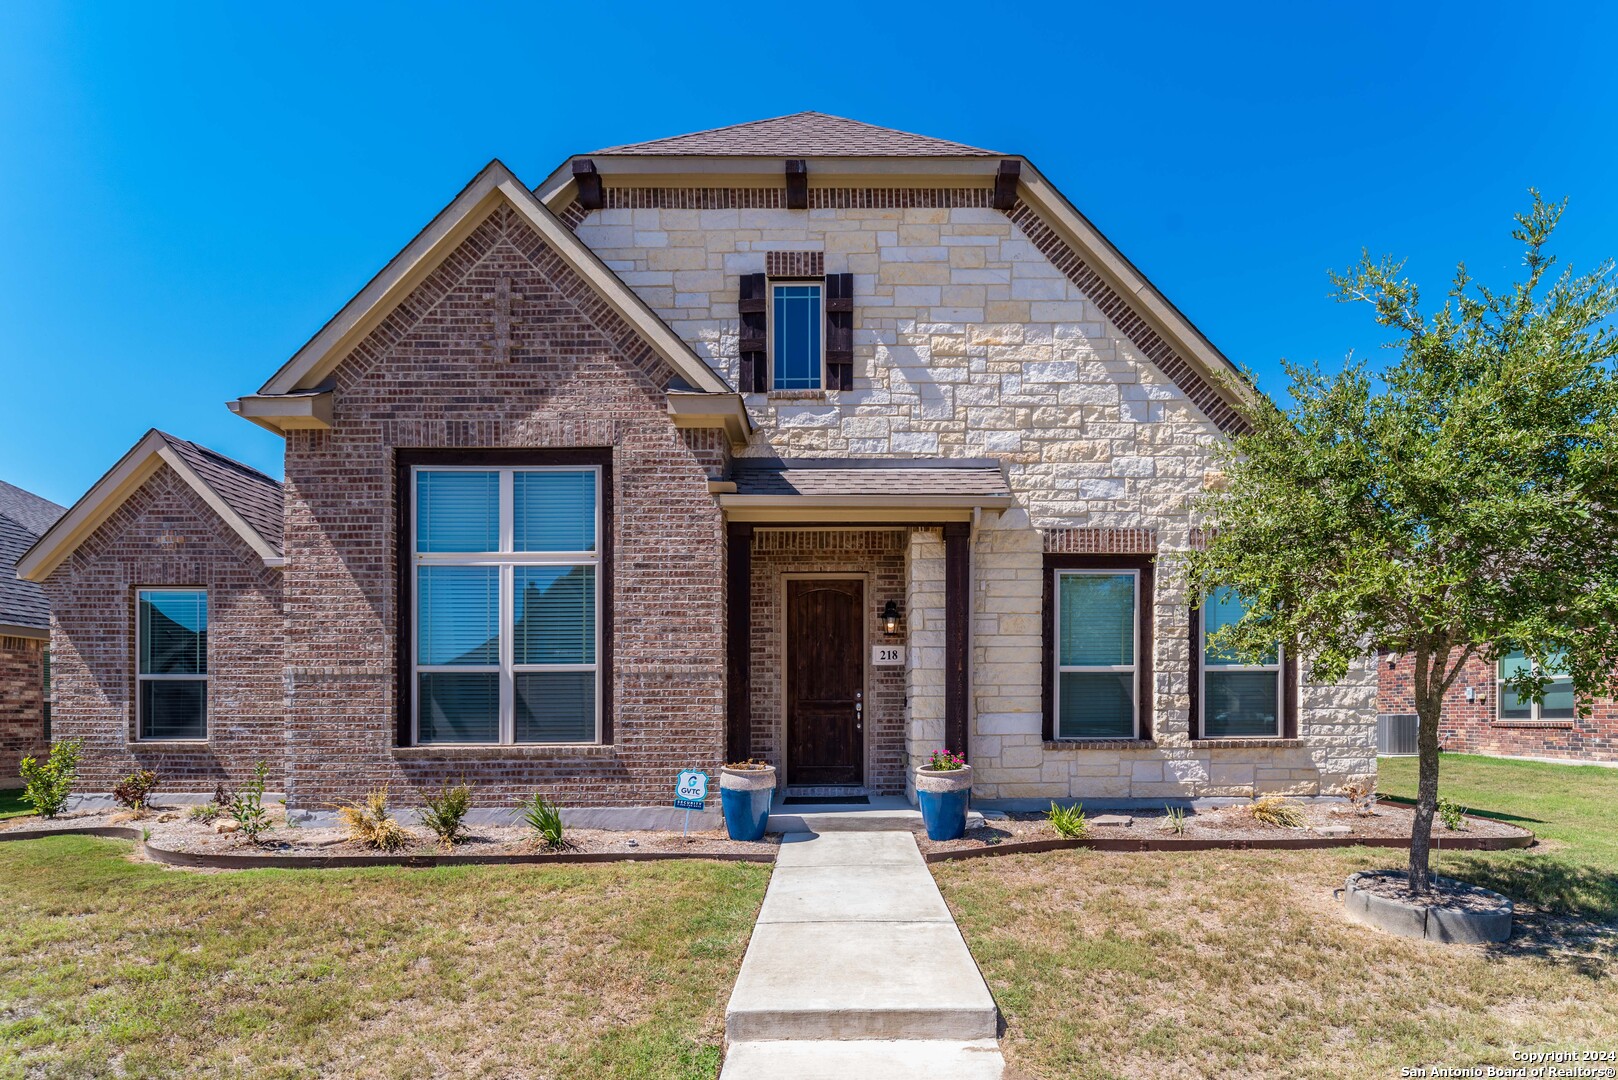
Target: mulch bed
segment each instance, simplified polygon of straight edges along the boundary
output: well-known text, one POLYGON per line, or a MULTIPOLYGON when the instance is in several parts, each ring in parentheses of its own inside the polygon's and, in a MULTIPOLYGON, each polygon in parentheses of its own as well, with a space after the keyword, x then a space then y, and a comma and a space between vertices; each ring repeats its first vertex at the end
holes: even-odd
POLYGON ((1410 890, 1406 872, 1386 870, 1356 874, 1355 887, 1376 896, 1412 904, 1423 904, 1455 910, 1480 913, 1498 911, 1502 906, 1502 897, 1498 893, 1468 883, 1437 875, 1432 876, 1432 893, 1419 896, 1410 890))
MULTIPOLYGON (((987 821, 958 840, 937 842, 917 837, 923 854, 933 860, 979 854, 1013 853, 1034 846, 1046 850, 1066 846, 1084 846, 1120 850, 1231 847, 1317 847, 1356 844, 1408 846, 1414 817, 1410 808, 1381 802, 1370 816, 1358 816, 1344 803, 1297 803, 1306 821, 1303 829, 1286 829, 1254 820, 1246 804, 1185 813, 1185 832, 1176 834, 1167 827, 1170 819, 1165 811, 1112 811, 1090 815, 1091 827, 1083 841, 1063 841, 1042 813, 1015 813, 987 821), (1095 818, 1105 816, 1129 819, 1129 825, 1094 825, 1095 818), (1346 835, 1322 831, 1345 826, 1350 830, 1346 835)), ((1505 822, 1468 816, 1463 830, 1449 831, 1435 821, 1432 833, 1435 850, 1526 845, 1534 834, 1505 822)))
POLYGON ((188 817, 189 806, 167 807, 159 805, 142 814, 121 810, 78 811, 47 821, 32 817, 11 819, 0 824, 0 840, 15 832, 67 832, 106 828, 130 830, 130 838, 144 838, 150 854, 159 861, 190 866, 297 865, 368 865, 402 862, 424 865, 473 862, 568 862, 705 857, 773 861, 779 841, 773 833, 756 842, 733 841, 721 830, 694 832, 684 837, 680 832, 571 829, 565 834, 570 847, 552 852, 524 825, 471 824, 453 850, 444 848, 425 828, 406 826, 409 842, 397 852, 380 852, 349 839, 343 827, 288 826, 282 806, 266 806, 273 824, 256 845, 234 831, 218 831, 226 817, 207 824, 188 817))

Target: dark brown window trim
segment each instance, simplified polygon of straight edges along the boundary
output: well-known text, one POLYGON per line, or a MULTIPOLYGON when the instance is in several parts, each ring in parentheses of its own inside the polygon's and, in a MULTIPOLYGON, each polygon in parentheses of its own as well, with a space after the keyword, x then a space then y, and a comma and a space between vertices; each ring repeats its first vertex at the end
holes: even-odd
POLYGON ((1202 690, 1203 660, 1199 639, 1199 630, 1202 614, 1200 604, 1195 604, 1190 608, 1188 643, 1190 679, 1190 710, 1188 720, 1188 734, 1193 743, 1208 746, 1255 743, 1273 746, 1286 741, 1299 739, 1299 723, 1298 700, 1301 694, 1297 664, 1293 651, 1289 649, 1283 652, 1282 673, 1284 692, 1282 704, 1282 733, 1278 736, 1251 736, 1202 738, 1200 708, 1202 690))
MULTIPOLYGON (((395 449, 395 531, 396 637, 394 655, 396 682, 396 747, 411 746, 411 681, 414 677, 410 646, 413 574, 409 573, 413 553, 409 550, 411 502, 410 469, 415 466, 484 466, 492 468, 534 466, 595 466, 601 468, 601 507, 600 568, 596 594, 601 603, 601 644, 598 662, 602 700, 600 746, 613 745, 613 538, 615 530, 613 507, 612 452, 610 448, 450 449, 395 449)), ((515 744, 511 749, 542 744, 515 744)))
POLYGON ((1139 653, 1137 660, 1138 742, 1152 742, 1153 733, 1155 555, 1061 554, 1046 553, 1043 558, 1042 681, 1043 741, 1061 746, 1112 745, 1127 744, 1131 740, 1057 740, 1054 710, 1056 688, 1054 571, 1061 569, 1119 569, 1139 571, 1139 653))

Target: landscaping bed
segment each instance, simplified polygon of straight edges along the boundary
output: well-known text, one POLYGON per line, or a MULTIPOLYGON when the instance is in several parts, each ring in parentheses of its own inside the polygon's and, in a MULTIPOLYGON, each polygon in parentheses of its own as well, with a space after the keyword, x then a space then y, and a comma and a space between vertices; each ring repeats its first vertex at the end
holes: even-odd
MULTIPOLYGON (((1285 828, 1255 820, 1248 803, 1185 813, 1183 832, 1173 831, 1168 811, 1112 811, 1091 815, 1085 838, 1067 842, 1077 845, 1123 848, 1292 847, 1339 846, 1361 843, 1383 846, 1394 840, 1407 845, 1413 829, 1413 812, 1409 807, 1382 802, 1368 815, 1361 815, 1342 802, 1293 803, 1303 818, 1302 828, 1285 828), (1097 820, 1124 819, 1129 824, 1099 824, 1097 820)), ((1003 847, 1008 853, 1033 844, 1045 849, 1065 842, 1043 813, 1012 813, 971 830, 959 840, 933 841, 918 835, 918 842, 925 856, 945 856, 1003 847)), ((1467 816, 1462 830, 1449 830, 1435 819, 1432 833, 1436 849, 1453 849, 1521 845, 1533 841, 1531 831, 1492 818, 1467 816)))
POLYGON ((423 827, 406 825, 404 846, 386 853, 352 840, 344 826, 288 825, 283 806, 266 806, 273 826, 254 843, 239 833, 227 816, 206 823, 190 817, 190 807, 157 805, 144 812, 104 809, 69 812, 53 819, 21 818, 0 822, 0 841, 9 833, 117 828, 132 830, 129 837, 143 839, 152 855, 160 861, 189 865, 242 866, 246 860, 261 860, 267 865, 351 865, 381 862, 609 861, 613 859, 688 857, 745 858, 751 861, 772 861, 779 841, 773 834, 755 842, 730 841, 723 830, 692 832, 650 831, 566 830, 567 847, 548 849, 531 828, 522 824, 468 824, 464 837, 451 849, 443 846, 423 827))

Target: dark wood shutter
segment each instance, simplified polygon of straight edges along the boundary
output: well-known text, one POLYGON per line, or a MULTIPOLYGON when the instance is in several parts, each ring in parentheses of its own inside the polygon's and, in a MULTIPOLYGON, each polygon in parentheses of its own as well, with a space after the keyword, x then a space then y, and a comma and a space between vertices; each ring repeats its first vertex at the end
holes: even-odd
POLYGON ((853 273, 842 273, 826 275, 826 330, 827 388, 847 391, 853 389, 853 273))
POLYGON ((768 388, 768 366, 766 337, 767 315, 767 277, 762 273, 742 275, 740 282, 739 303, 740 323, 740 392, 765 392, 768 388))
POLYGON ((1202 737, 1200 711, 1201 702, 1203 658, 1199 630, 1199 626, 1203 616, 1202 610, 1199 605, 1194 605, 1189 609, 1190 619, 1188 645, 1190 686, 1189 723, 1188 734, 1190 739, 1195 740, 1202 737))

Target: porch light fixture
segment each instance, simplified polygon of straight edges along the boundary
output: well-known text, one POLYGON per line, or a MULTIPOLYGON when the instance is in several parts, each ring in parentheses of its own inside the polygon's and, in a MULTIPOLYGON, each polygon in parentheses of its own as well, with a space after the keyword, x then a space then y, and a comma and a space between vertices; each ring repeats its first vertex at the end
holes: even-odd
POLYGON ((901 621, 901 616, 896 601, 891 599, 887 602, 881 614, 882 624, 884 632, 891 635, 899 632, 901 621))

